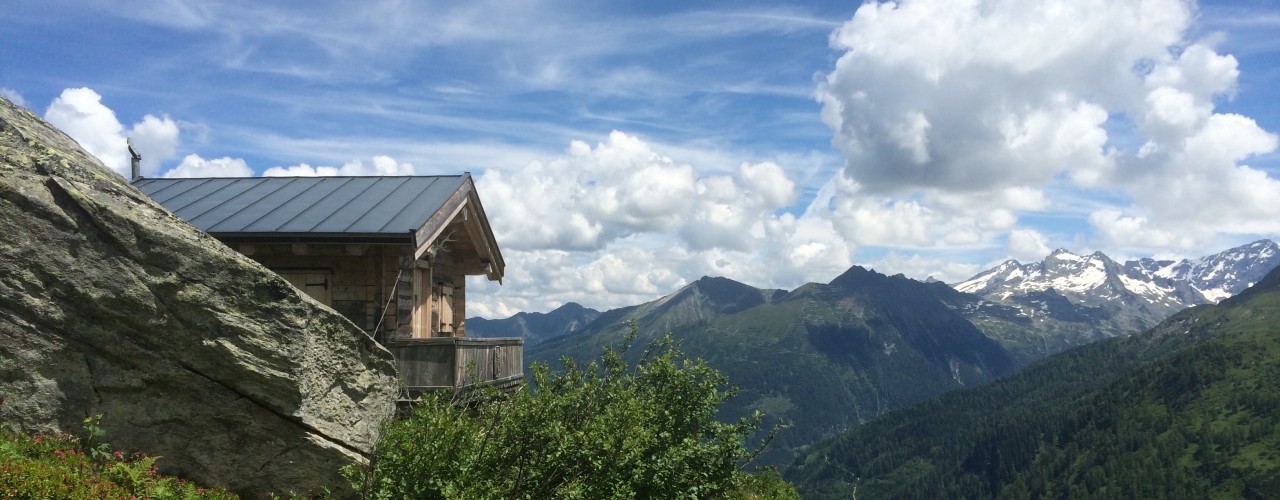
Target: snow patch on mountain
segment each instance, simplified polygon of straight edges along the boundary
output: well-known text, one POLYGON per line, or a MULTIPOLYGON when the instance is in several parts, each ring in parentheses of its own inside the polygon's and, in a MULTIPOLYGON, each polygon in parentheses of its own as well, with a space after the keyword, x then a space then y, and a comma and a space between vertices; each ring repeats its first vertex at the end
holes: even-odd
POLYGON ((1032 293, 1053 290, 1068 298, 1072 303, 1089 306, 1124 307, 1144 303, 1160 311, 1172 311, 1196 304, 1214 303, 1243 291, 1280 264, 1280 246, 1268 239, 1255 242, 1198 259, 1168 260, 1141 259, 1120 264, 1099 251, 1085 257, 1058 248, 1041 262, 1025 264, 1012 259, 953 286, 957 290, 1000 302, 1008 302, 1032 293))
POLYGON ((1259 240, 1252 243, 1196 259, 1158 261, 1146 259, 1126 263, 1126 267, 1154 278, 1187 283, 1201 293, 1207 301, 1215 303, 1232 296, 1251 286, 1273 269, 1280 266, 1280 246, 1269 240, 1259 240))

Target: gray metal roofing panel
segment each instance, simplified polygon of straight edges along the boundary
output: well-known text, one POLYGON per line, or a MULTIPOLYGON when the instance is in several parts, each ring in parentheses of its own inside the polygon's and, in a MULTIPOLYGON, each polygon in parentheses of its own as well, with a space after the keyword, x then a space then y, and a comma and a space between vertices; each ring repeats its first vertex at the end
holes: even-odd
MULTIPOLYGON (((186 216, 189 212, 188 207, 193 204, 228 186, 231 179, 194 179, 180 183, 159 181, 149 181, 148 186, 155 190, 157 195, 152 197, 171 211, 189 220, 186 216)), ((143 192, 150 192, 145 187, 143 192)))
POLYGON ((387 207, 387 214, 393 215, 384 220, 361 220, 358 225, 370 224, 369 228, 380 233, 404 233, 418 229, 437 211, 444 206, 444 202, 462 186, 462 178, 413 178, 380 204, 387 207), (420 203, 412 203, 413 199, 419 199, 420 203))
POLYGON ((437 178, 428 183, 420 182, 421 188, 416 190, 415 198, 420 199, 430 199, 430 203, 405 203, 401 211, 380 230, 391 231, 401 228, 408 230, 417 230, 438 210, 443 207, 445 201, 461 188, 466 179, 461 175, 450 178, 437 178))
POLYGON ((332 226, 327 222, 337 213, 342 210, 354 200, 364 195, 368 188, 377 182, 377 178, 366 177, 340 179, 336 178, 325 178, 321 184, 332 184, 336 186, 331 190, 320 188, 308 191, 304 196, 300 196, 297 205, 286 211, 281 211, 280 215, 285 217, 285 223, 273 231, 293 233, 320 232, 331 232, 332 226))
POLYGON ((315 226, 309 231, 328 233, 348 232, 354 223, 371 211, 375 210, 381 201, 403 182, 403 178, 367 178, 373 180, 355 196, 346 201, 334 212, 315 226))
POLYGON ((379 231, 406 205, 412 202, 414 197, 411 192, 414 183, 409 182, 409 178, 395 178, 393 182, 382 182, 371 188, 370 193, 375 191, 379 194, 363 198, 373 203, 346 225, 344 231, 366 233, 379 231))
MULTIPOLYGON (((250 225, 268 214, 278 211, 282 205, 297 198, 308 186, 307 178, 285 178, 283 179, 269 179, 232 200, 218 211, 216 216, 218 220, 210 225, 208 232, 243 232, 250 225)), ((212 211, 205 215, 214 216, 212 211)))
POLYGON ((181 217, 204 230, 221 234, 246 233, 262 234, 267 233, 394 234, 412 231, 424 224, 464 182, 465 176, 403 176, 399 177, 313 177, 197 179, 141 179, 134 185, 181 217))
POLYGON ((217 221, 208 217, 201 219, 206 213, 217 208, 228 200, 240 195, 257 184, 255 179, 211 179, 199 186, 177 196, 164 205, 188 222, 206 231, 210 225, 209 221, 217 221))
MULTIPOLYGON (((167 182, 155 183, 153 179, 144 179, 137 181, 135 185, 154 200, 169 208, 169 201, 188 192, 201 186, 207 186, 210 179, 201 179, 201 181, 180 183, 167 182)), ((209 189, 217 189, 215 187, 209 189)))
MULTIPOLYGON (((304 232, 309 231, 338 207, 330 207, 318 201, 332 196, 341 197, 342 193, 334 194, 351 182, 353 178, 346 178, 341 182, 322 182, 316 178, 298 178, 297 186, 306 186, 292 198, 282 203, 273 210, 267 211, 254 221, 248 224, 242 230, 246 232, 304 232)), ((349 193, 351 197, 359 193, 349 193)))
POLYGON ((245 210, 252 205, 269 196, 284 184, 275 179, 240 179, 215 193, 211 196, 192 204, 189 208, 194 214, 198 207, 200 212, 187 220, 198 227, 209 228, 205 231, 215 231, 226 220, 245 210))

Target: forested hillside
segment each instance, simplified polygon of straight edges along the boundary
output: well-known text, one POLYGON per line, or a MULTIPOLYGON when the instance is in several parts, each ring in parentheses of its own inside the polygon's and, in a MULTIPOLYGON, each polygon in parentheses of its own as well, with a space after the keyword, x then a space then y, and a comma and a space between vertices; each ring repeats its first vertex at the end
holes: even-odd
POLYGON ((739 388, 738 394, 724 403, 720 417, 727 422, 761 410, 770 421, 789 424, 759 462, 766 465, 790 463, 804 447, 891 410, 949 391, 1012 373, 1018 366, 1010 354, 925 290, 931 285, 898 276, 891 277, 856 267, 827 284, 809 284, 790 292, 758 289, 723 278, 704 278, 667 297, 648 304, 606 312, 582 332, 550 340, 529 348, 526 360, 550 362, 555 367, 561 355, 586 360, 603 346, 619 343, 631 320, 638 324, 642 343, 671 331, 690 356, 704 359, 739 388))
POLYGON ((789 473, 807 498, 849 498, 855 494, 871 498, 1024 498, 1045 497, 1185 498, 1226 497, 1265 498, 1280 491, 1280 333, 1280 273, 1274 272, 1253 288, 1220 304, 1183 311, 1144 334, 1096 343, 1050 359, 1009 378, 981 387, 952 393, 882 417, 810 450, 789 473))

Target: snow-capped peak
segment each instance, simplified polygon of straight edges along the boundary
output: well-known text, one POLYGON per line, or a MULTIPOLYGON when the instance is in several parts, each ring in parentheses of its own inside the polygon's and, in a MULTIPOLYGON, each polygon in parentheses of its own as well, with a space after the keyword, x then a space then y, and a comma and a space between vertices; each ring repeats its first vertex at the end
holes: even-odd
POLYGON ((1264 239, 1201 258, 1157 262, 1147 259, 1125 265, 1139 268, 1156 277, 1185 282, 1199 290, 1209 301, 1216 302, 1240 292, 1260 279, 1271 270, 1280 265, 1280 247, 1273 241, 1264 239))
POLYGON ((983 295, 988 288, 997 287, 1012 279, 1022 276, 1023 265, 1017 261, 1010 259, 963 282, 952 285, 956 289, 963 292, 983 295))
POLYGON ((1191 305, 1221 300, 1243 290, 1280 264, 1280 247, 1268 239, 1255 242, 1194 260, 1164 261, 1145 259, 1118 264, 1102 252, 1081 256, 1059 247, 1039 263, 1023 264, 1010 260, 953 286, 960 291, 980 295, 991 300, 1005 301, 1028 294, 1053 290, 1077 304, 1099 306, 1117 301, 1172 311, 1191 305))

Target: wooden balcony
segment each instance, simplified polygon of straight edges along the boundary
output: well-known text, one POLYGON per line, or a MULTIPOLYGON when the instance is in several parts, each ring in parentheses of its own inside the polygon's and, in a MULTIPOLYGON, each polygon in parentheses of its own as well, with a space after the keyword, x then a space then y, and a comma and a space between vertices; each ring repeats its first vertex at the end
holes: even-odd
POLYGON ((479 386, 490 385, 509 391, 517 389, 523 381, 523 338, 489 338, 439 337, 425 338, 396 339, 387 342, 386 346, 395 356, 404 390, 401 395, 402 400, 412 401, 418 399, 424 391, 450 391, 457 394, 479 386))

